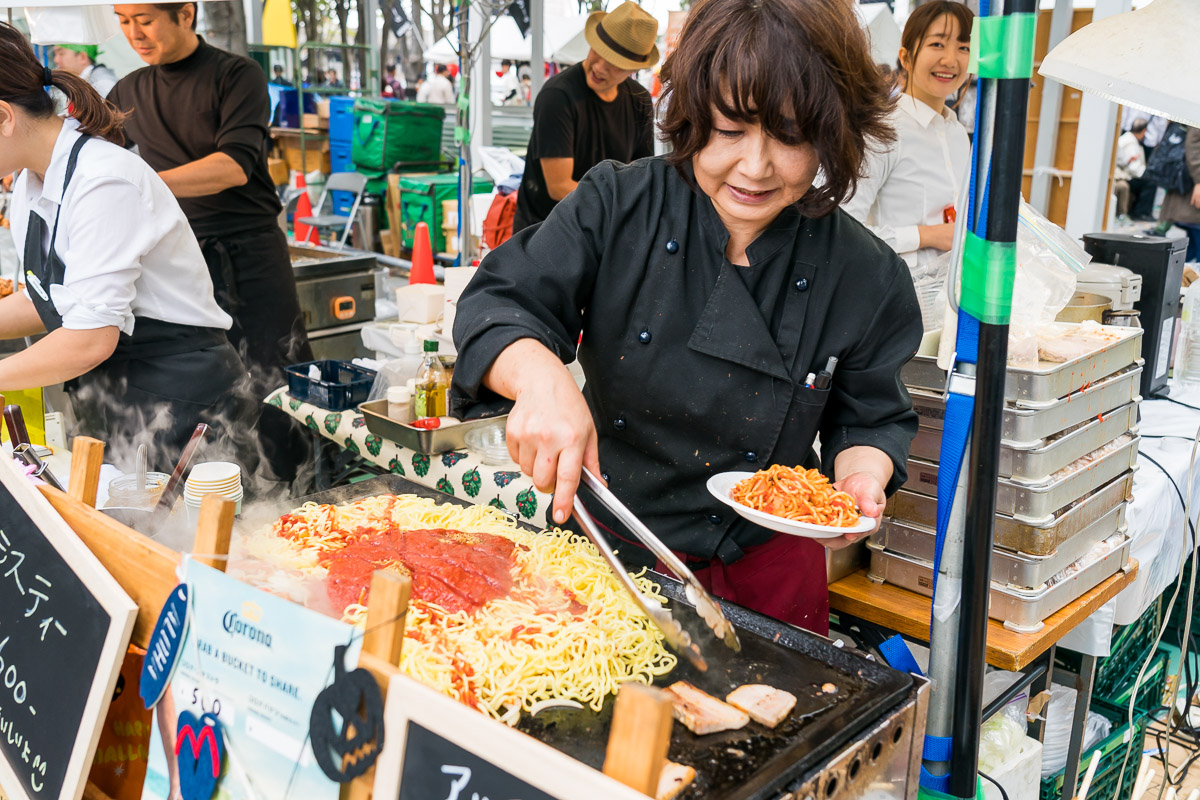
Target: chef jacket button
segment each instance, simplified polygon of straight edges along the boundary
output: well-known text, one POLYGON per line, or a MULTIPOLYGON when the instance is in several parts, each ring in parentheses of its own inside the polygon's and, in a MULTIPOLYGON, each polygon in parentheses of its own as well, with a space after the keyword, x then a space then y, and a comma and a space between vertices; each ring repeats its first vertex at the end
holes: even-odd
POLYGON ((647 344, 651 342, 652 336, 651 332, 648 330, 642 330, 638 335, 639 341, 643 344, 647 344))
POLYGON ((679 245, 676 239, 670 239, 666 244, 666 249, 669 254, 674 254, 678 252, 679 248, 679 245))
POLYGON ((709 522, 714 525, 719 525, 722 521, 722 516, 715 514, 710 514, 708 517, 709 522))
POLYGON ((756 462, 758 459, 757 453, 754 451, 747 451, 743 454, 746 462, 756 462))
POLYGON ((809 283, 807 278, 800 278, 795 282, 795 286, 798 291, 803 292, 807 290, 809 283))
POLYGON ((618 430, 624 430, 626 426, 626 421, 622 418, 616 418, 613 422, 614 428, 618 430))

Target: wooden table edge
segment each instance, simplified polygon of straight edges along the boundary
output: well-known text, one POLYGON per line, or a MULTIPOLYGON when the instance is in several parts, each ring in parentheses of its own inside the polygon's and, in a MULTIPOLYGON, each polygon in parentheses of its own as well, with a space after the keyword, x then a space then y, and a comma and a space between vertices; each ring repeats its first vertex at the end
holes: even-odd
MULTIPOLYGON (((1042 628, 1036 632, 1022 633, 1005 628, 1001 622, 989 619, 986 662, 995 667, 1013 671, 1019 670, 1031 663, 1094 612, 1133 582, 1139 571, 1138 561, 1131 558, 1123 569, 1046 619, 1042 628)), ((830 609, 849 614, 923 642, 928 642, 931 599, 912 591, 887 584, 878 584, 867 578, 867 569, 861 569, 829 585, 830 609)))

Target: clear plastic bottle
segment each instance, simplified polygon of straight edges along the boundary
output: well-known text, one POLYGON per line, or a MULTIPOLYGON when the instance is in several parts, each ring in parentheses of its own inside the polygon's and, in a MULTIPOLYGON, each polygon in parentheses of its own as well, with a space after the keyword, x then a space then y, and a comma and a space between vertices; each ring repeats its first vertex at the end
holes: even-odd
POLYGON ((1200 281, 1195 281, 1186 289, 1182 312, 1181 329, 1179 337, 1179 346, 1177 350, 1175 376, 1185 383, 1200 385, 1200 281))
POLYGON ((411 422, 413 418, 412 412, 411 393, 407 386, 391 386, 387 392, 387 413, 388 417, 398 422, 405 423, 411 422))
POLYGON ((438 342, 434 339, 427 339, 424 344, 425 359, 417 376, 415 391, 413 398, 413 412, 416 419, 447 416, 448 409, 449 377, 438 356, 438 342))

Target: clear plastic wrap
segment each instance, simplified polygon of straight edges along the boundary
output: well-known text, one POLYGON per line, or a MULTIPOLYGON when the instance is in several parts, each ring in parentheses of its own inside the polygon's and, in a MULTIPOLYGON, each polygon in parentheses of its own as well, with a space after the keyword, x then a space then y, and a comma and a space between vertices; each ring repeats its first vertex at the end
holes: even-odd
POLYGON ((1017 269, 1013 290, 1008 359, 1010 366, 1035 367, 1039 360, 1038 330, 1053 322, 1058 313, 1069 303, 1076 290, 1076 276, 1092 259, 1074 239, 1028 204, 1021 201, 1017 242, 1017 269))
MULTIPOLYGON (((1045 724, 1043 740, 1042 778, 1050 777, 1065 768, 1077 696, 1077 691, 1073 688, 1053 684, 1050 690, 1051 697, 1045 708, 1045 724)), ((1110 733, 1112 724, 1107 718, 1093 711, 1088 712, 1082 750, 1087 753, 1100 741, 1110 733)))

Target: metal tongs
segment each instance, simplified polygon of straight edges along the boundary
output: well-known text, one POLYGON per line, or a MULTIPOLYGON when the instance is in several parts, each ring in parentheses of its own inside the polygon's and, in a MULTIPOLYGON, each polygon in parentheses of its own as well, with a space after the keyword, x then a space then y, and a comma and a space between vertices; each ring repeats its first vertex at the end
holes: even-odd
MULTIPOLYGON (((599 480, 585 467, 581 475, 581 484, 589 489, 599 501, 615 515, 641 543, 651 551, 684 585, 685 596, 712 632, 734 651, 740 651, 740 643, 733 625, 725 616, 714 599, 678 557, 599 480)), ((574 516, 638 606, 662 632, 668 644, 684 656, 699 670, 706 671, 707 664, 698 646, 668 610, 659 603, 648 600, 640 591, 597 526, 577 493, 573 502, 574 516)))

